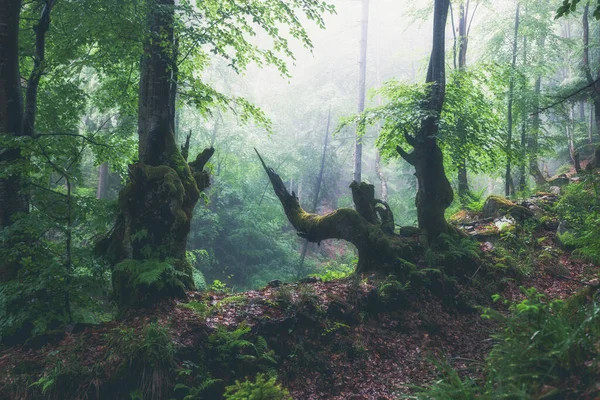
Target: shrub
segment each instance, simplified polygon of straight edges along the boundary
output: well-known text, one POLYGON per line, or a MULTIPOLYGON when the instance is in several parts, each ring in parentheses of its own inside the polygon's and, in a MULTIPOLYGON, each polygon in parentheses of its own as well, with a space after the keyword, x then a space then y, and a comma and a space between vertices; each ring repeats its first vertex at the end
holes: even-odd
POLYGON ((287 390, 277 383, 275 377, 268 378, 262 374, 258 373, 254 382, 247 379, 243 382, 236 380, 234 385, 228 386, 224 395, 224 398, 228 400, 291 400, 292 398, 287 390))

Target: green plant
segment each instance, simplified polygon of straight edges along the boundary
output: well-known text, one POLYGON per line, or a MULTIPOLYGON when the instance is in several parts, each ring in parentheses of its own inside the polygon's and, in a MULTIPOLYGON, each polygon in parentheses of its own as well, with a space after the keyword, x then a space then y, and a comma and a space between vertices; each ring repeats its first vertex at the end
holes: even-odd
POLYGON ((327 323, 326 327, 322 333, 321 332, 321 336, 328 336, 336 333, 337 332, 350 330, 350 326, 347 325, 336 321, 331 324, 327 323))
POLYGON ((404 398, 430 400, 428 399, 445 400, 459 400, 484 399, 489 398, 482 395, 478 382, 468 377, 463 379, 455 369, 445 360, 441 361, 432 358, 431 362, 435 367, 439 374, 439 379, 435 381, 429 386, 425 387, 415 386, 413 394, 404 396, 404 398))
POLYGON ((185 273, 176 269, 173 265, 173 260, 168 260, 162 261, 155 259, 138 260, 128 259, 121 262, 115 266, 115 271, 126 273, 130 280, 133 284, 134 290, 138 291, 142 289, 153 288, 159 291, 176 287, 183 289, 186 287, 182 280, 186 277, 185 273))
POLYGON ((224 398, 228 400, 291 400, 292 398, 287 390, 277 383, 275 377, 268 378, 264 375, 259 373, 256 377, 254 382, 247 379, 243 382, 236 380, 234 385, 228 386, 224 395, 224 398))
POLYGON ((594 173, 586 173, 582 182, 569 185, 565 188, 564 194, 555 206, 560 218, 565 221, 570 225, 569 230, 558 235, 562 243, 567 247, 575 249, 573 253, 584 260, 598 264, 600 264, 600 242, 598 238, 600 235, 600 179, 594 173))
POLYGON ((186 308, 191 310, 195 312, 200 318, 205 318, 211 313, 212 309, 207 305, 205 303, 194 300, 191 301, 187 303, 180 304, 180 307, 186 308))
POLYGON ((115 328, 108 335, 109 358, 114 358, 122 360, 121 366, 123 373, 133 373, 140 383, 138 389, 142 392, 143 396, 155 398, 161 396, 169 380, 169 371, 175 364, 175 349, 167 328, 151 322, 138 332, 132 327, 115 328))
POLYGON ((275 295, 276 301, 280 304, 282 308, 287 309, 292 305, 293 301, 292 289, 288 286, 281 286, 277 291, 275 295))
POLYGON ((210 285, 209 289, 217 293, 223 293, 227 292, 227 285, 219 280, 214 280, 212 284, 210 285))
POLYGON ((508 307, 510 314, 507 316, 491 308, 484 308, 482 317, 499 321, 504 325, 504 330, 492 336, 496 341, 486 360, 485 381, 476 382, 469 379, 464 380, 459 377, 458 373, 446 365, 441 365, 445 376, 429 388, 421 390, 416 397, 425 399, 474 398, 490 399, 495 398, 538 398, 542 395, 546 398, 585 398, 597 393, 596 383, 600 370, 600 347, 600 304, 597 299, 590 301, 581 301, 587 296, 575 296, 567 302, 560 300, 548 300, 545 295, 533 288, 521 289, 526 298, 516 304, 504 299, 499 295, 494 295, 493 300, 508 307))
POLYGON ((232 331, 228 331, 226 327, 222 326, 218 326, 214 333, 209 336, 209 345, 210 359, 222 368, 231 372, 235 372, 243 367, 240 361, 260 369, 267 371, 274 365, 277 364, 274 351, 269 350, 266 340, 262 336, 258 336, 253 342, 250 333, 250 328, 243 323, 232 331))
POLYGON ((408 281, 405 283, 400 282, 396 276, 392 275, 388 275, 378 288, 377 290, 378 294, 382 301, 386 303, 394 301, 401 301, 405 300, 405 292, 409 290, 411 286, 410 281, 408 281))

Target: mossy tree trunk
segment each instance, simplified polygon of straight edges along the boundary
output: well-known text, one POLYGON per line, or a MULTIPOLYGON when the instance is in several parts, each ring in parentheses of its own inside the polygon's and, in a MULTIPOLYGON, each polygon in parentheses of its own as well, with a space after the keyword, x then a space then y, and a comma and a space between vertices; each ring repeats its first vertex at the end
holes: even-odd
POLYGON ((414 137, 405 133, 405 139, 414 149, 410 154, 400 147, 396 148, 401 156, 415 168, 418 185, 416 200, 418 223, 421 230, 421 241, 426 245, 432 244, 441 233, 448 233, 451 229, 444 216, 445 211, 453 201, 453 191, 445 173, 442 152, 437 143, 438 126, 445 95, 445 30, 449 6, 449 0, 435 0, 434 11, 433 46, 426 82, 431 84, 429 95, 425 105, 425 110, 428 116, 422 121, 419 129, 414 137))
POLYGON ((374 198, 374 186, 364 183, 353 182, 350 186, 356 209, 344 208, 338 209, 323 216, 306 212, 300 205, 298 198, 294 192, 290 193, 281 179, 272 168, 268 167, 261 158, 261 162, 268 175, 276 195, 279 199, 290 222, 297 231, 298 235, 310 242, 318 243, 327 239, 340 239, 352 243, 358 250, 359 258, 356 273, 378 270, 385 270, 395 274, 402 279, 408 278, 410 271, 411 263, 419 253, 420 248, 415 240, 401 237, 394 233, 394 219, 391 211, 386 203, 374 198))
POLYGON ((212 148, 204 150, 194 161, 189 163, 176 144, 173 130, 175 113, 173 100, 177 82, 176 69, 176 50, 173 27, 174 19, 174 0, 154 0, 149 3, 149 31, 141 64, 138 132, 139 138, 139 162, 129 166, 129 182, 119 194, 120 214, 116 225, 108 241, 107 251, 113 265, 113 285, 120 307, 125 308, 153 302, 164 297, 185 296, 185 289, 193 289, 192 268, 186 260, 186 245, 193 210, 200 196, 200 192, 209 185, 209 175, 203 168, 214 152, 212 148), (176 280, 168 280, 153 284, 141 284, 135 272, 122 267, 125 260, 168 262, 174 269, 176 280))

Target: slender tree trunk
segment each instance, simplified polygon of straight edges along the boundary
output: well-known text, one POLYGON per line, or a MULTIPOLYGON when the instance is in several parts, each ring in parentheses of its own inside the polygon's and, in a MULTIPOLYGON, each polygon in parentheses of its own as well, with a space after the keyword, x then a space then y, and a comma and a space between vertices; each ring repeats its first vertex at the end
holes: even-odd
POLYGON ((45 45, 46 35, 50 26, 50 14, 56 0, 46 0, 42 8, 41 16, 34 28, 36 34, 34 62, 34 66, 27 81, 26 98, 22 134, 33 138, 35 130, 34 130, 37 111, 37 98, 40 79, 45 71, 44 60, 45 62, 45 45))
MULTIPOLYGON (((541 122, 540 113, 536 112, 533 116, 532 121, 532 127, 530 135, 528 139, 529 172, 533 177, 538 187, 546 183, 546 180, 539 166, 538 158, 539 148, 539 138, 541 127, 541 122)), ((539 110, 540 106, 542 77, 540 72, 536 78, 534 85, 533 108, 535 110, 539 110)), ((540 68, 543 65, 544 61, 545 37, 543 35, 538 42, 538 49, 539 55, 538 60, 540 68)))
MULTIPOLYGON (((522 116, 521 128, 520 145, 521 159, 519 165, 519 192, 525 192, 527 185, 527 176, 526 172, 527 158, 527 132, 528 124, 527 111, 525 107, 522 107, 522 116)), ((527 65, 527 37, 523 37, 523 65, 527 65)), ((528 83, 526 80, 524 86, 521 90, 524 92, 528 90, 528 83)))
MULTIPOLYGON (((458 31, 458 35, 454 34, 454 39, 455 67, 460 71, 464 71, 467 66, 467 58, 469 22, 469 0, 465 3, 461 3, 459 8, 458 31), (456 58, 458 62, 456 65, 456 58)), ((457 134, 459 137, 460 146, 464 149, 456 159, 457 169, 458 193, 460 201, 464 203, 468 198, 470 191, 468 180, 467 165, 467 139, 463 121, 459 119, 457 123, 457 134)), ((471 21, 476 10, 476 7, 471 16, 471 21)))
POLYGON ((588 143, 591 144, 593 143, 593 130, 594 122, 593 103, 589 103, 589 114, 588 133, 588 143))
POLYGON ((100 165, 98 171, 98 182, 96 196, 97 199, 106 199, 108 192, 108 180, 109 174, 108 163, 105 162, 100 165))
POLYGON ((509 84, 507 111, 507 134, 506 151, 507 159, 505 177, 505 194, 508 198, 512 193, 513 184, 511 172, 512 152, 513 115, 513 102, 514 98, 515 74, 517 52, 518 34, 520 19, 520 4, 518 3, 516 9, 514 31, 514 37, 512 53, 511 74, 509 84))
POLYGON ((113 273, 113 284, 119 305, 124 308, 152 302, 164 297, 185 296, 184 288, 193 288, 192 267, 186 260, 186 246, 193 210, 200 196, 200 192, 209 185, 209 175, 203 168, 214 152, 212 148, 206 149, 192 162, 188 163, 175 143, 174 132, 174 97, 173 92, 176 88, 176 72, 173 68, 177 51, 174 36, 174 0, 154 0, 149 3, 148 23, 150 30, 141 64, 138 122, 139 148, 139 162, 130 166, 129 171, 130 181, 119 195, 120 213, 116 227, 104 248, 115 267, 113 273), (135 272, 119 267, 119 263, 128 259, 143 262, 149 260, 167 261, 179 272, 175 275, 179 283, 173 279, 160 285, 141 286, 133 284, 137 279, 135 272))
MULTIPOLYGON (((367 53, 368 37, 369 15, 369 0, 362 0, 361 38, 360 45, 359 75, 358 90, 358 113, 361 114, 365 108, 366 82, 366 73, 367 53)), ((363 121, 358 123, 356 132, 354 148, 354 169, 353 180, 359 184, 361 181, 362 147, 362 138, 365 129, 365 125, 363 121)))

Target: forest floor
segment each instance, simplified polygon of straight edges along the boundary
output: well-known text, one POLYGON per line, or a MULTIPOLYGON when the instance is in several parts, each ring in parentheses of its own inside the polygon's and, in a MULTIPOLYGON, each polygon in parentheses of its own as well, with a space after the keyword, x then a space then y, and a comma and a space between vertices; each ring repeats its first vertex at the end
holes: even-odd
MULTIPOLYGON (((480 317, 481 311, 475 307, 455 304, 438 291, 434 294, 428 289, 407 291, 400 300, 386 303, 376 296, 385 277, 366 275, 327 282, 318 281, 296 284, 274 284, 260 290, 237 293, 211 292, 190 292, 188 301, 167 301, 145 310, 127 313, 121 320, 90 327, 75 327, 71 332, 48 336, 26 344, 0 350, 0 399, 37 398, 130 398, 126 397, 106 397, 108 393, 124 393, 117 388, 124 383, 122 373, 126 356, 110 351, 115 335, 126 332, 141 332, 151 321, 167 328, 176 350, 174 364, 163 379, 172 388, 182 374, 174 373, 196 354, 206 350, 210 336, 222 325, 231 331, 241 326, 249 328, 251 337, 263 337, 274 354, 279 380, 295 399, 395 399, 411 390, 413 385, 424 385, 439 376, 434 360, 445 360, 465 374, 478 375, 483 370, 485 357, 494 342, 489 337, 499 326, 480 317), (45 395, 40 394, 46 382, 45 395)), ((531 269, 524 275, 495 282, 496 292, 515 302, 523 298, 519 287, 534 287, 552 299, 571 296, 591 281, 598 268, 573 258, 556 243, 554 231, 541 229, 533 233, 531 269)), ((231 384, 234 379, 243 379, 244 373, 256 372, 266 366, 247 366, 240 358, 234 365, 208 366, 214 376, 231 384)), ((474 280, 458 288, 462 296, 481 295, 474 280)), ((496 257, 491 242, 482 242, 481 247, 491 261, 496 257)), ((482 306, 490 306, 492 302, 481 301, 482 306)), ((482 280, 494 279, 487 275, 482 280)))

